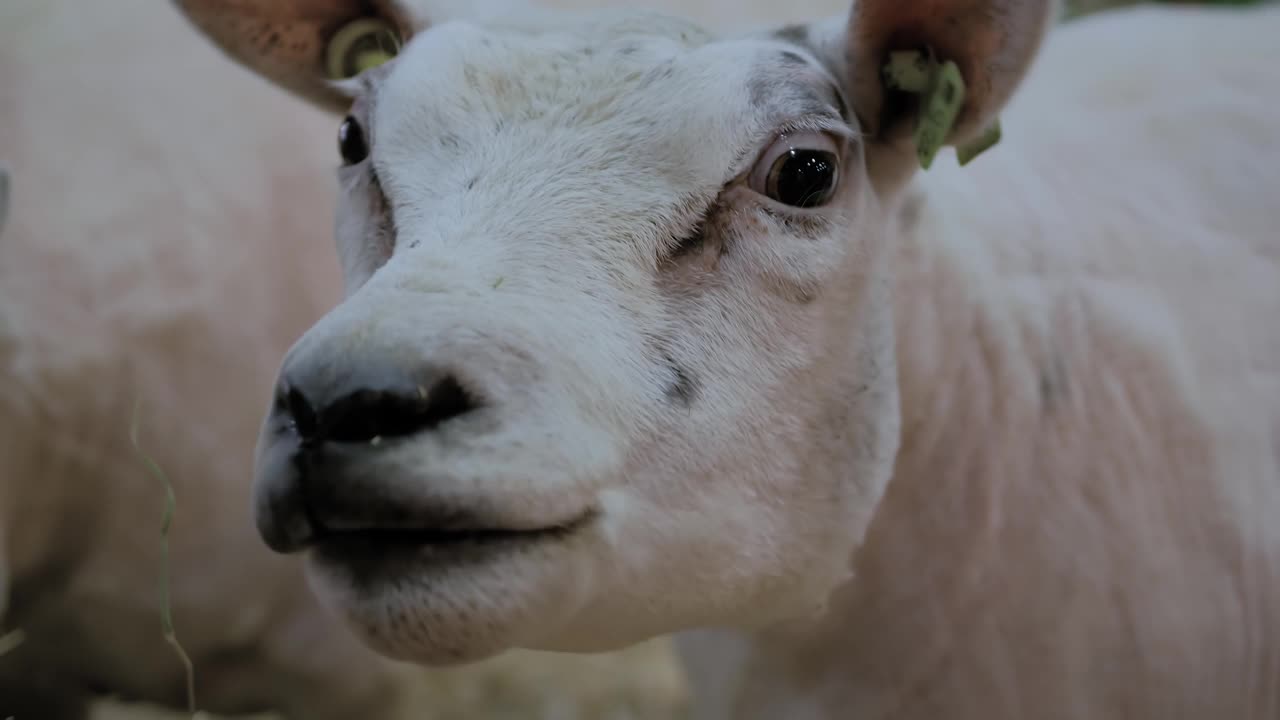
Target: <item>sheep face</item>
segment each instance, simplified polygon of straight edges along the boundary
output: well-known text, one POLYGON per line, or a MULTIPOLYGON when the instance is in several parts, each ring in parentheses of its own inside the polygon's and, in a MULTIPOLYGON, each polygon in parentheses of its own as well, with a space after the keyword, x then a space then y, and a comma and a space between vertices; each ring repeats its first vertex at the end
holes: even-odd
POLYGON ((878 58, 894 38, 924 40, 959 59, 974 88, 951 141, 976 133, 1006 98, 1036 47, 1050 4, 1015 0, 948 0, 941 15, 887 0, 861 2, 850 17, 766 34, 721 38, 686 22, 648 13, 499 15, 447 21, 423 7, 397 7, 388 24, 415 31, 395 59, 337 84, 317 81, 308 46, 357 4, 331 0, 280 4, 278 27, 210 0, 183 0, 198 25, 235 58, 297 94, 341 112, 337 242, 345 273, 347 297, 298 341, 286 357, 259 444, 254 501, 265 542, 281 552, 306 551, 318 594, 381 653, 422 663, 472 661, 513 647, 592 651, 696 626, 760 627, 814 613, 850 575, 850 563, 891 474, 899 423, 887 256, 891 208, 915 159, 902 131, 910 114, 881 91, 878 58))
POLYGON ((629 16, 536 35, 449 22, 418 35, 389 67, 365 77, 342 128, 338 244, 346 275, 348 298, 304 336, 288 356, 261 445, 256 503, 263 533, 281 550, 309 548, 315 586, 373 644, 391 655, 428 662, 474 659, 514 646, 599 650, 692 625, 762 623, 813 609, 847 575, 849 558, 886 481, 896 429, 890 334, 879 264, 883 231, 848 103, 829 72, 802 48, 769 37, 713 42, 696 27, 658 18, 629 16))

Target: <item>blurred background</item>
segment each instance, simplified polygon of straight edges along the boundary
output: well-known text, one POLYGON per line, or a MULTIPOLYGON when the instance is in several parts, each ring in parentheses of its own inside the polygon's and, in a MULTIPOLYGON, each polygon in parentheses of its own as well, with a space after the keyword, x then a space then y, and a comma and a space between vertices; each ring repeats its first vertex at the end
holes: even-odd
MULTIPOLYGON (((284 347, 338 294, 336 267, 329 236, 336 120, 282 95, 221 57, 161 0, 0 0, 0 163, 12 171, 12 215, 0 232, 0 372, 0 429, 10 436, 0 463, 12 461, 54 436, 63 438, 50 451, 69 458, 65 491, 49 493, 26 518, 0 517, 10 525, 0 535, 0 639, 0 672, 22 673, 55 661, 61 650, 118 668, 117 676, 161 674, 171 686, 181 669, 162 638, 155 595, 161 487, 127 447, 128 405, 113 385, 135 384, 159 402, 158 376, 194 387, 243 374, 247 398, 263 398, 284 347), (237 338, 225 317, 207 316, 210 331, 186 326, 182 353, 204 372, 149 365, 167 346, 133 320, 167 298, 176 305, 235 308, 238 324, 270 337, 245 354, 199 344, 201 338, 237 338), (73 537, 88 560, 82 575, 51 580, 22 567, 23 537, 73 537), (78 433, 91 426, 84 410, 69 399, 63 411, 35 405, 12 386, 39 382, 79 402, 92 397, 95 441, 106 450, 81 458, 78 433), (268 264, 278 292, 297 304, 292 315, 270 315, 277 300, 255 284, 268 264), (14 533, 34 524, 61 529, 42 533, 14 533), (107 347, 114 358, 96 364, 76 357, 102 357, 107 347), (111 483, 94 484, 104 462, 111 483), (44 347, 45 355, 23 355, 26 347, 44 347), (82 418, 68 430, 64 417, 82 418)), ((686 689, 666 641, 655 641, 622 652, 588 657, 516 652, 467 669, 415 670, 414 702, 421 720, 460 718, 591 720, 682 718, 686 689)), ((247 498, 209 499, 180 481, 222 472, 234 488, 248 480, 246 452, 222 465, 212 460, 225 447, 248 448, 256 431, 257 409, 250 406, 246 426, 216 436, 216 415, 210 414, 209 436, 180 432, 160 421, 145 425, 142 443, 165 455, 161 463, 179 488, 172 565, 174 584, 229 605, 243 603, 270 578, 297 578, 293 567, 264 565, 260 576, 237 578, 212 558, 227 546, 196 538, 194 529, 212 524, 262 554, 247 527, 247 498)), ((781 4, 757 0, 657 0, 647 3, 723 27, 782 24, 845 12, 848 0, 800 0, 781 4)), ((198 643, 222 631, 222 615, 201 616, 199 601, 176 598, 177 633, 198 643)), ((115 697, 93 702, 92 719, 177 718, 184 715, 115 697)), ((1137 3, 1127 0, 1068 1, 1064 21, 1137 3)), ((611 0, 557 0, 557 6, 591 7, 611 0)), ((0 477, 0 502, 14 502, 4 483, 0 477)), ((152 419, 170 418, 162 405, 152 419)))

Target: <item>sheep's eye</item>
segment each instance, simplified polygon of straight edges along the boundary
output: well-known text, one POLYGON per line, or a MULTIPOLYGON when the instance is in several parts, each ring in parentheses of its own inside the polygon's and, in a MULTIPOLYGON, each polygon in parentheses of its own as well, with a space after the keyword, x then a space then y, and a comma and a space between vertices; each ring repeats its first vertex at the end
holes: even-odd
POLYGON ((356 165, 368 157, 369 150, 363 129, 353 117, 347 116, 340 126, 338 133, 338 143, 340 154, 345 165, 356 165))
POLYGON ((823 205, 832 200, 839 183, 839 153, 834 141, 827 135, 819 133, 807 133, 791 137, 783 136, 762 155, 751 175, 750 182, 752 189, 778 202, 794 207, 811 208, 823 205))
POLYGON ((809 208, 823 205, 830 199, 836 186, 838 162, 833 152, 794 149, 777 159, 771 168, 766 185, 766 194, 771 198, 785 204, 805 208, 809 208))

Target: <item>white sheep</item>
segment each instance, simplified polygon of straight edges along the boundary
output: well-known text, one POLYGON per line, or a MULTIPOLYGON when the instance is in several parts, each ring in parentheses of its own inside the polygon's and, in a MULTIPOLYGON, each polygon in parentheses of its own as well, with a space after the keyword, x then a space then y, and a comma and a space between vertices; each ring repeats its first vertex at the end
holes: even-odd
MULTIPOLYGON (((182 2, 195 24, 239 62, 343 118, 337 243, 348 294, 287 353, 259 443, 254 499, 259 532, 279 552, 305 551, 318 596, 381 654, 426 664, 473 661, 516 647, 592 652, 676 631, 698 690, 697 719, 1273 719, 1280 715, 1280 183, 1280 75, 1273 66, 1280 11, 1139 10, 1066 25, 1042 44, 1056 11, 1048 0, 858 0, 851 12, 806 26, 718 35, 681 19, 630 10, 569 14, 452 2, 182 2), (948 143, 971 142, 1001 117, 1004 141, 963 170, 946 154, 921 175, 912 138, 919 98, 886 89, 881 70, 893 50, 926 50, 956 64, 969 89, 948 143), (394 60, 367 70, 389 43, 376 32, 333 38, 366 12, 407 41, 394 60)), ((244 123, 266 111, 239 108, 244 123)))
POLYGON ((247 512, 256 421, 278 357, 305 327, 341 296, 338 270, 323 238, 330 220, 312 209, 331 195, 327 158, 311 149, 332 141, 327 118, 273 93, 192 38, 181 14, 148 0, 83 3, 73 0, 4 1, 0 22, 0 160, 12 170, 9 215, 0 232, 0 637, 0 718, 55 720, 83 717, 90 689, 185 706, 184 668, 163 638, 158 603, 161 519, 166 490, 129 443, 135 403, 142 451, 156 460, 176 489, 178 504, 170 534, 172 609, 180 640, 196 664, 197 703, 202 710, 229 712, 273 707, 299 719, 393 718, 422 672, 401 674, 353 639, 308 593, 300 562, 274 555, 261 546, 247 512), (235 123, 249 108, 281 119, 235 123))

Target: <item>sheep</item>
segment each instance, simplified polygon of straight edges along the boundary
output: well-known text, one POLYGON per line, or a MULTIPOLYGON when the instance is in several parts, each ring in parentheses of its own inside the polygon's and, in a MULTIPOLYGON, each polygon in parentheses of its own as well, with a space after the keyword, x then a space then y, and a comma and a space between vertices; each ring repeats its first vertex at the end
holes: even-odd
POLYGON ((177 0, 195 26, 234 61, 339 119, 337 244, 345 295, 282 356, 255 454, 254 518, 263 542, 279 553, 303 553, 318 598, 380 655, 424 665, 471 663, 515 647, 588 653, 675 633, 694 685, 699 720, 1277 718, 1280 708, 1280 402, 1280 99, 1273 54, 1280 10, 1139 9, 1049 30, 1058 11, 1050 0, 857 0, 849 11, 809 24, 721 33, 670 15, 628 9, 569 13, 499 3, 177 0), (960 149, 1002 127, 1002 141, 964 168, 942 156, 921 173, 919 96, 887 87, 883 68, 896 51, 920 51, 930 73, 957 69, 966 91, 942 139, 960 149))
POLYGON ((526 717, 602 717, 622 703, 639 718, 671 718, 684 701, 684 685, 664 640, 606 657, 577 658, 515 652, 491 663, 445 672, 392 667, 351 639, 308 594, 298 562, 280 562, 258 543, 246 513, 257 414, 280 353, 342 294, 330 236, 332 126, 325 115, 275 96, 195 42, 174 8, 140 0, 85 5, 69 0, 4 4, 0 30, 0 434, 0 607, 0 648, 0 717, 59 720, 84 716, 132 718, 185 708, 183 665, 163 639, 158 597, 160 534, 166 487, 149 471, 144 456, 154 457, 176 491, 168 577, 178 638, 193 659, 197 707, 202 711, 272 710, 275 718, 406 720, 478 715, 517 704, 526 717), (269 113, 275 122, 223 123, 226 113, 247 108, 269 113), (11 223, 4 220, 2 181, 14 169, 11 223), (199 408, 201 423, 181 422, 187 400, 199 408), (129 433, 137 420, 141 450, 133 449, 129 433), (261 243, 272 227, 282 232, 280 242, 261 243))
POLYGON ((327 223, 310 210, 330 197, 327 158, 307 149, 330 139, 325 115, 265 91, 251 78, 218 62, 214 50, 187 41, 185 22, 174 9, 142 0, 96 3, 37 1, 5 4, 0 31, 0 160, 11 171, 9 214, 0 233, 0 628, 15 646, 0 655, 0 718, 83 718, 92 690, 185 707, 184 668, 163 638, 157 592, 164 485, 148 471, 142 455, 153 457, 176 489, 177 507, 170 533, 172 609, 179 639, 196 664, 197 702, 201 710, 235 712, 271 708, 300 719, 421 717, 398 704, 423 674, 377 657, 328 615, 308 591, 301 565, 264 550, 246 513, 257 412, 271 384, 275 358, 341 294, 337 265, 323 249, 327 223), (289 118, 276 123, 207 122, 247 108, 289 118), (130 446, 129 429, 136 418, 141 454, 130 446), (202 98, 186 97, 190 85, 202 88, 202 98))

